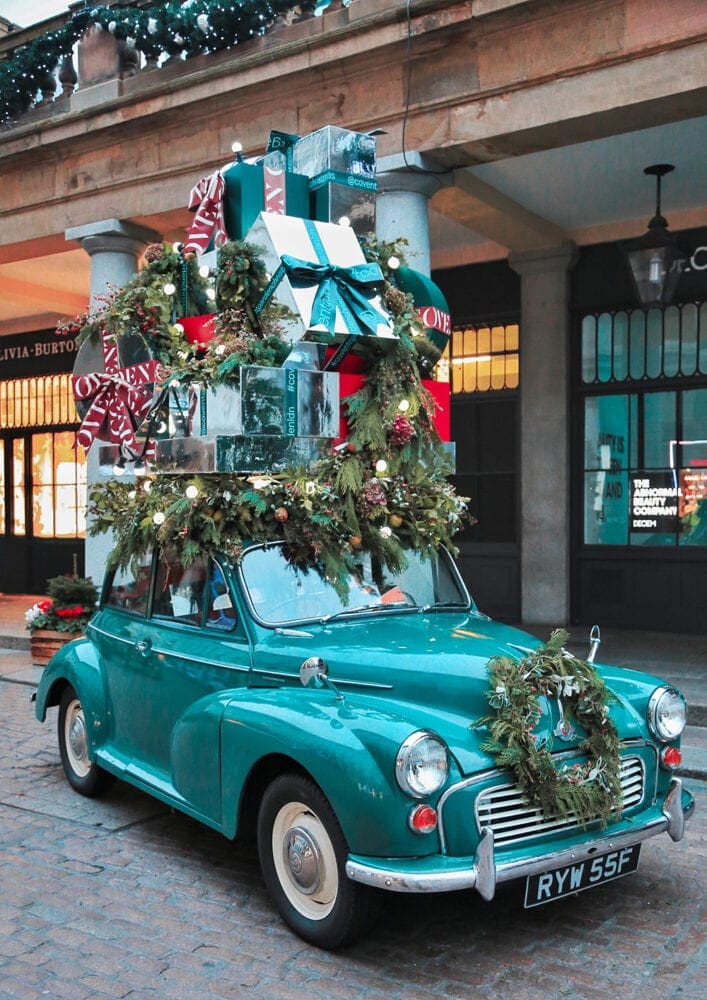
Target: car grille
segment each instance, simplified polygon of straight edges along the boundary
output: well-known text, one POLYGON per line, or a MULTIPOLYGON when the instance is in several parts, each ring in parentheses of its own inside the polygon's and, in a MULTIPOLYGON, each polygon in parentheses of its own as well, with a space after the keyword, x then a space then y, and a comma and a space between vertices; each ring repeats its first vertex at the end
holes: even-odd
MULTIPOLYGON (((545 814, 541 808, 529 805, 518 785, 504 784, 494 786, 481 793, 476 800, 476 813, 479 829, 489 828, 493 831, 495 845, 507 845, 557 830, 580 826, 574 813, 561 817, 545 814)), ((620 769, 620 778, 623 794, 623 810, 638 804, 643 799, 645 774, 643 762, 638 756, 622 758, 620 769)))

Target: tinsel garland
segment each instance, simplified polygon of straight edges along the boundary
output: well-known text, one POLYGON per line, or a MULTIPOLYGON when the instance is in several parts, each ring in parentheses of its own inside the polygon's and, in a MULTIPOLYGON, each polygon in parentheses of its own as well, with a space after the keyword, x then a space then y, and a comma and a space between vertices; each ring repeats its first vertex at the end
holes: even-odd
POLYGON ((489 689, 486 696, 494 713, 477 720, 475 728, 488 727, 489 737, 480 748, 492 754, 499 767, 510 767, 525 797, 530 804, 541 808, 547 817, 574 817, 582 826, 597 820, 604 826, 621 816, 622 794, 619 774, 620 762, 620 743, 615 727, 609 717, 610 693, 595 669, 588 663, 570 654, 564 647, 569 633, 555 629, 547 643, 518 661, 509 657, 494 657, 488 664, 489 689), (578 750, 588 758, 585 763, 555 767, 551 756, 552 740, 545 743, 533 730, 542 716, 540 696, 557 701, 566 720, 573 716, 586 734, 578 750))
POLYGON ((0 125, 11 123, 31 107, 39 90, 44 91, 61 58, 70 54, 74 45, 92 25, 99 26, 143 53, 147 58, 155 60, 164 54, 174 57, 184 57, 227 49, 265 34, 279 16, 299 9, 319 14, 329 5, 330 0, 297 3, 291 0, 172 0, 167 3, 146 8, 122 7, 113 9, 106 5, 87 5, 75 13, 61 28, 34 39, 0 62, 0 125))

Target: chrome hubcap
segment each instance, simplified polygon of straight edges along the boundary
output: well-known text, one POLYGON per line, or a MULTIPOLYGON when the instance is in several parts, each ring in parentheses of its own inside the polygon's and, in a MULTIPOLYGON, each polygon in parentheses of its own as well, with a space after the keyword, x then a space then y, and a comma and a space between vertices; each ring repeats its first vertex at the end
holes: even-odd
POLYGON ((317 845, 307 830, 301 827, 295 827, 289 830, 284 845, 284 857, 290 875, 300 891, 307 895, 312 895, 318 890, 320 883, 320 857, 317 845))
POLYGON ((71 721, 69 733, 69 742, 72 754, 76 759, 81 760, 85 759, 87 752, 87 746, 85 724, 83 717, 75 714, 71 721))

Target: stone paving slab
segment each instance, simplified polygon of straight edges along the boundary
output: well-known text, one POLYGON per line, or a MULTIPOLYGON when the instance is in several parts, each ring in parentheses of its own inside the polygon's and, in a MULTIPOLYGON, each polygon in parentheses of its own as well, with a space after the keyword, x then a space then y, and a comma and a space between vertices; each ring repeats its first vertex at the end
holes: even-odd
POLYGON ((611 995, 627 1000, 688 1000, 705 994, 703 905, 706 873, 704 813, 707 806, 707 786, 697 783, 698 811, 679 845, 662 836, 642 845, 640 870, 630 877, 536 910, 524 911, 519 886, 503 886, 489 905, 474 892, 420 897, 386 895, 379 923, 369 938, 341 953, 325 953, 304 944, 284 927, 265 893, 252 847, 231 842, 177 812, 130 822, 129 788, 119 783, 111 797, 117 811, 126 802, 126 823, 111 830, 98 818, 109 800, 96 800, 90 822, 54 816, 52 800, 60 797, 80 810, 82 801, 69 787, 48 781, 51 768, 60 773, 54 728, 34 722, 23 685, 0 683, 0 790, 11 798, 24 791, 24 807, 0 804, 0 1000, 98 1000, 115 997, 137 1000, 242 1000, 602 1000, 611 995))

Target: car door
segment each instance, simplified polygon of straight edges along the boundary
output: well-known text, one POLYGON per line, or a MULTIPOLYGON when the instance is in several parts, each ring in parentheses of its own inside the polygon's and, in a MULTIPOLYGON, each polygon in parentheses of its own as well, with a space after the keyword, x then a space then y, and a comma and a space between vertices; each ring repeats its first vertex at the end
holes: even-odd
POLYGON ((157 560, 150 614, 132 629, 133 645, 119 662, 112 662, 109 677, 113 709, 116 746, 128 757, 126 769, 132 776, 190 804, 199 813, 214 820, 220 819, 220 717, 229 696, 224 692, 246 684, 252 658, 246 635, 233 603, 225 573, 216 561, 202 556, 187 566, 163 559, 157 560))

